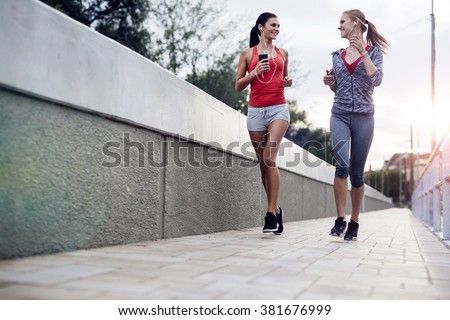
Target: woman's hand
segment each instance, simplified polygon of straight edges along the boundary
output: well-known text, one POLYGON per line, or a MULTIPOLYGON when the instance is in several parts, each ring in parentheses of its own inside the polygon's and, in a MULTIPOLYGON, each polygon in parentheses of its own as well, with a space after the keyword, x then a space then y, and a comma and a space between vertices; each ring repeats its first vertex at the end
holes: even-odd
POLYGON ((325 85, 328 85, 330 89, 334 92, 336 91, 336 85, 334 82, 333 73, 333 69, 329 69, 331 70, 326 70, 326 74, 323 78, 323 81, 325 85))
POLYGON ((283 81, 283 85, 284 87, 288 87, 292 86, 293 80, 290 78, 286 76, 287 77, 284 77, 283 81))
POLYGON ((357 35, 353 35, 350 39, 350 46, 353 46, 357 50, 360 55, 362 55, 366 52, 365 48, 365 44, 362 38, 361 38, 357 35))
POLYGON ((323 78, 323 80, 324 84, 329 86, 332 85, 333 81, 333 77, 332 70, 326 70, 326 74, 323 78))
POLYGON ((268 72, 270 69, 269 62, 268 58, 264 59, 263 59, 258 62, 254 70, 255 74, 256 75, 260 75, 261 73, 268 72))

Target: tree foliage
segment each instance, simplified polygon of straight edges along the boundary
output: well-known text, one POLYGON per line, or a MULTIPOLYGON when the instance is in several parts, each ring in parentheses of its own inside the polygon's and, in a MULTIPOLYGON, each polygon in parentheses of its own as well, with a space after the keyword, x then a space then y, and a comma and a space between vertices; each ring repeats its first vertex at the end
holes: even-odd
POLYGON ((220 16, 221 8, 218 2, 214 3, 203 0, 152 0, 153 8, 151 11, 151 22, 149 28, 154 32, 154 44, 158 49, 156 61, 162 66, 178 75, 183 71, 183 68, 187 69, 194 79, 199 69, 207 67, 207 61, 216 57, 216 54, 210 50, 218 42, 224 40, 223 32, 217 22, 220 16))
POLYGON ((304 149, 330 164, 333 164, 333 154, 331 144, 331 136, 324 128, 313 128, 312 124, 308 122, 307 113, 305 110, 299 111, 296 101, 291 100, 287 100, 287 104, 290 112, 291 120, 291 124, 285 136, 285 137, 304 149))
POLYGON ((410 183, 411 182, 407 181, 405 172, 402 172, 398 170, 378 170, 374 171, 369 171, 365 177, 365 183, 377 190, 381 192, 387 196, 392 198, 394 203, 398 205, 410 204, 411 198, 410 187, 410 183))
POLYGON ((192 73, 187 76, 186 80, 190 82, 229 106, 245 114, 247 110, 247 99, 248 91, 246 90, 239 92, 235 90, 234 85, 236 71, 235 54, 223 54, 222 58, 217 59, 213 66, 197 74, 192 73))
POLYGON ((117 41, 144 56, 150 59, 154 59, 155 55, 152 49, 151 42, 151 35, 145 25, 150 13, 151 5, 150 1, 146 0, 40 0, 80 22, 117 41))

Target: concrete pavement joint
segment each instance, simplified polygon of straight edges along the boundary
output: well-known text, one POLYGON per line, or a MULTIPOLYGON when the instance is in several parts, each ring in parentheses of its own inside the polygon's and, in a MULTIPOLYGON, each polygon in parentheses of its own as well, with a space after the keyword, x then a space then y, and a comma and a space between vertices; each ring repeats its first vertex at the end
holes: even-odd
POLYGON ((213 234, 161 240, 13 260, 0 261, 0 299, 276 299, 450 299, 450 249, 444 245, 406 209, 390 209, 361 214, 361 237, 359 241, 349 242, 329 236, 328 231, 335 218, 324 218, 286 223, 286 231, 282 236, 262 235, 260 228, 222 232, 213 234), (49 271, 58 277, 52 278, 49 271))

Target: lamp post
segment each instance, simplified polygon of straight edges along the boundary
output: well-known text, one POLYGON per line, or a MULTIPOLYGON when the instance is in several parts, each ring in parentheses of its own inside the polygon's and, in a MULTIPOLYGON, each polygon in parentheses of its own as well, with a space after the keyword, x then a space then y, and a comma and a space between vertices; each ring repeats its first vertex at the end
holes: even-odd
POLYGON ((436 135, 435 112, 435 27, 434 4, 434 0, 432 0, 431 3, 432 6, 431 11, 431 34, 432 32, 431 41, 431 91, 432 113, 431 136, 431 153, 436 146, 436 135))
POLYGON ((410 137, 411 148, 410 153, 410 189, 409 189, 411 197, 410 202, 412 205, 412 196, 414 189, 414 162, 413 143, 413 126, 411 122, 410 137))
POLYGON ((402 197, 403 193, 402 182, 402 170, 403 160, 401 156, 400 158, 398 170, 399 174, 399 182, 398 180, 399 186, 399 206, 401 209, 402 205, 402 197))

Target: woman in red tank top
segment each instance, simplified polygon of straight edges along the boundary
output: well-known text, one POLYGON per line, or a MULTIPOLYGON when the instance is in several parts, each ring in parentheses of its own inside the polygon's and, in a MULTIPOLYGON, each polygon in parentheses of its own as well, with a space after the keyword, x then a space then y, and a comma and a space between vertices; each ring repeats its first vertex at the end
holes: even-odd
POLYGON ((260 15, 250 33, 250 46, 241 52, 237 71, 235 87, 237 91, 241 91, 250 85, 250 95, 247 118, 247 126, 252 143, 259 162, 262 180, 267 196, 268 205, 263 232, 273 232, 280 235, 283 230, 282 218, 284 213, 278 203, 278 197, 280 182, 280 175, 276 164, 276 160, 281 142, 289 125, 290 120, 283 89, 292 85, 292 81, 288 76, 288 52, 284 49, 275 47, 273 43, 279 32, 279 24, 277 16, 272 13, 265 12, 260 15))

